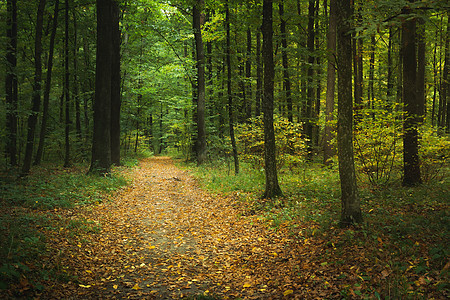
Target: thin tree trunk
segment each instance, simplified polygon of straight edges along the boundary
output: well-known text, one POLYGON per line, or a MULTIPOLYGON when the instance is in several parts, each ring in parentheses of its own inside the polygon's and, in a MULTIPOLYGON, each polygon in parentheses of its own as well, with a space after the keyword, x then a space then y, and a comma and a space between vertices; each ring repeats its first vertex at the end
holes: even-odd
POLYGON ((262 104, 263 112, 264 136, 264 151, 265 173, 265 191, 263 197, 266 198, 273 198, 278 196, 282 196, 282 192, 278 182, 276 162, 276 150, 274 128, 273 124, 274 96, 274 71, 273 48, 273 12, 273 4, 272 0, 263 0, 263 21, 262 25, 263 41, 264 80, 264 91, 262 104))
POLYGON ((228 104, 229 126, 230 136, 234 161, 235 172, 236 176, 239 172, 239 163, 236 144, 234 129, 233 110, 233 105, 232 82, 231 57, 231 45, 230 26, 230 22, 229 1, 227 0, 226 3, 226 17, 225 21, 226 37, 226 54, 227 76, 227 86, 228 104))
POLYGON ((306 125, 306 133, 308 149, 307 148, 309 156, 312 154, 313 136, 313 130, 314 122, 313 118, 314 88, 313 86, 314 82, 314 72, 313 65, 315 60, 314 56, 315 44, 315 31, 314 27, 315 9, 315 0, 309 0, 308 17, 308 32, 307 47, 309 52, 308 56, 307 79, 308 83, 307 87, 306 120, 305 127, 306 125))
MULTIPOLYGON (((369 103, 368 108, 374 109, 375 94, 374 87, 374 83, 375 77, 374 79, 375 67, 375 52, 376 42, 375 35, 372 35, 371 38, 370 52, 369 67, 368 91, 368 97, 369 103)), ((372 112, 372 116, 375 117, 374 112, 372 112)))
POLYGON ((329 166, 331 159, 335 152, 331 144, 333 137, 333 128, 332 124, 335 99, 336 63, 336 0, 330 0, 329 23, 327 41, 328 60, 327 71, 327 86, 326 99, 325 118, 326 120, 324 132, 324 164, 329 166))
POLYGON ((340 225, 344 227, 356 223, 362 222, 362 216, 359 198, 357 192, 356 178, 354 162, 353 143, 353 110, 352 87, 352 45, 349 22, 351 15, 351 11, 350 0, 337 0, 337 50, 338 94, 338 127, 337 137, 338 149, 339 171, 341 190, 341 201, 342 205, 340 225))
POLYGON ((425 84, 426 80, 425 76, 426 66, 426 59, 425 30, 425 20, 421 18, 417 20, 419 25, 418 27, 417 42, 417 63, 418 61, 417 70, 417 83, 418 111, 418 122, 422 123, 426 114, 426 106, 425 108, 426 103, 425 84))
POLYGON ((282 0, 279 5, 279 13, 281 21, 280 24, 280 28, 282 48, 282 54, 283 76, 283 87, 285 94, 286 101, 287 107, 287 115, 289 122, 293 122, 293 105, 291 89, 291 83, 289 71, 289 63, 287 53, 287 45, 286 20, 284 17, 284 0, 282 0))
POLYGON ((52 29, 50 39, 49 54, 47 68, 47 73, 46 82, 43 99, 43 110, 42 123, 41 125, 39 142, 37 152, 35 158, 34 165, 39 165, 42 159, 43 151, 47 128, 47 124, 49 115, 49 99, 51 87, 52 72, 53 66, 54 47, 57 28, 59 7, 59 0, 56 0, 55 4, 53 20, 52 29))
POLYGON ((65 83, 64 87, 65 99, 65 158, 64 167, 68 167, 71 165, 70 160, 70 140, 69 136, 70 132, 70 95, 69 90, 70 92, 69 86, 70 82, 69 61, 69 0, 65 0, 65 45, 64 49, 65 63, 64 62, 65 68, 65 83))
POLYGON ((11 166, 15 166, 18 164, 17 159, 17 136, 18 126, 17 122, 18 94, 17 71, 16 72, 17 62, 17 0, 8 0, 7 3, 7 33, 6 31, 7 43, 6 58, 7 64, 5 80, 5 94, 7 106, 6 119, 6 125, 7 137, 5 154, 11 166))
POLYGON ((246 77, 246 97, 247 101, 246 106, 246 120, 250 119, 252 115, 252 95, 251 74, 251 64, 252 42, 252 37, 250 25, 247 29, 247 46, 246 61, 245 65, 246 77))
POLYGON ((77 138, 80 143, 82 141, 81 120, 81 111, 79 94, 78 83, 78 40, 77 42, 78 36, 78 29, 76 12, 75 5, 72 11, 74 29, 73 30, 73 88, 73 96, 75 104, 75 126, 77 138))
POLYGON ((261 102, 262 94, 263 70, 261 60, 261 33, 260 29, 257 29, 256 34, 256 66, 257 70, 255 71, 257 72, 256 77, 257 82, 255 97, 256 104, 255 111, 255 115, 256 117, 260 116, 261 112, 261 102))
POLYGON ((42 67, 42 40, 43 18, 45 7, 45 0, 40 0, 37 13, 37 17, 35 29, 35 57, 34 62, 35 72, 33 86, 32 104, 31 113, 28 118, 27 137, 24 160, 21 172, 21 176, 25 176, 29 174, 32 159, 34 144, 35 132, 38 114, 40 109, 41 95, 42 67))
POLYGON ((204 15, 202 12, 204 5, 204 0, 197 0, 193 8, 193 26, 196 50, 197 76, 197 117, 196 121, 197 129, 197 146, 196 144, 197 164, 200 165, 206 161, 207 151, 206 135, 205 112, 206 103, 205 82, 205 60, 201 28, 204 21, 204 15))
MULTIPOLYGON (((403 149, 404 171, 403 186, 412 186, 422 183, 421 178, 418 148, 418 125, 419 101, 417 93, 417 75, 416 48, 415 44, 416 40, 416 19, 407 19, 402 25, 402 37, 403 81, 403 91, 404 117, 403 126, 404 130, 403 141, 403 149)), ((408 8, 404 8, 402 12, 407 15, 412 11, 408 8)))
POLYGON ((447 15, 447 32, 445 42, 445 48, 444 67, 442 79, 442 93, 441 100, 443 104, 442 117, 442 127, 446 126, 446 133, 450 132, 450 106, 448 102, 448 95, 450 88, 450 80, 449 76, 450 68, 450 12, 447 15))
POLYGON ((393 35, 392 28, 389 28, 388 48, 387 51, 387 90, 386 95, 387 99, 388 107, 390 107, 393 101, 393 99, 391 99, 393 92, 394 83, 393 82, 393 72, 392 51, 392 41, 393 35))
POLYGON ((118 3, 115 1, 112 2, 112 49, 111 84, 111 142, 110 140, 111 148, 111 163, 118 166, 121 165, 120 146, 120 138, 121 130, 120 121, 121 99, 121 68, 120 45, 120 32, 119 23, 120 13, 118 3))

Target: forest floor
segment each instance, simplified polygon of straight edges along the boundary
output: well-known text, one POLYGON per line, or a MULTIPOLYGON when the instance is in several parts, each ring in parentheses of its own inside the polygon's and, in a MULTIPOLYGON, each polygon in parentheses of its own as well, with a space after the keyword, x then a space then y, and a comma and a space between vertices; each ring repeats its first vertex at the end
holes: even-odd
MULTIPOLYGON (((275 228, 265 218, 243 207, 244 203, 232 194, 226 196, 209 193, 199 187, 198 182, 186 171, 176 167, 172 159, 167 157, 151 157, 141 161, 138 167, 130 171, 131 183, 116 193, 113 199, 98 204, 53 210, 51 215, 67 225, 40 229, 46 236, 48 252, 39 259, 39 266, 29 263, 27 268, 45 268, 56 270, 60 280, 44 279, 42 289, 33 289, 28 279, 23 277, 9 288, 0 292, 0 296, 11 298, 31 297, 45 299, 171 299, 175 298, 202 299, 272 299, 285 298, 308 299, 387 299, 402 298, 446 299, 448 295, 445 290, 438 291, 437 286, 442 283, 442 273, 448 273, 449 263, 443 263, 437 272, 413 272, 420 262, 417 257, 399 258, 407 262, 410 283, 399 283, 401 276, 395 276, 398 270, 389 259, 391 249, 385 246, 389 242, 387 236, 367 237, 376 246, 366 249, 360 244, 346 241, 364 239, 364 231, 335 228, 328 232, 317 230, 318 225, 313 223, 297 224, 296 231, 282 226, 275 228), (403 292, 393 290, 399 286, 407 286, 403 292), (299 234, 307 231, 307 235, 299 234)), ((419 254, 423 242, 416 241, 419 254)))

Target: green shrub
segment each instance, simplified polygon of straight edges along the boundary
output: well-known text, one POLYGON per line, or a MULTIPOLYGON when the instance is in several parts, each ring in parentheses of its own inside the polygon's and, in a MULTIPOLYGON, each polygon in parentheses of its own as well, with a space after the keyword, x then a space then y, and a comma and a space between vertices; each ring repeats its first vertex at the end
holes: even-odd
MULTIPOLYGON (((298 123, 293 123, 284 118, 278 116, 274 116, 274 123, 276 146, 277 168, 280 169, 287 166, 291 170, 299 165, 303 160, 306 154, 306 140, 302 134, 302 125, 298 123)), ((238 142, 239 152, 243 160, 250 163, 254 168, 259 169, 264 168, 264 134, 263 121, 262 117, 250 119, 248 123, 238 125, 236 130, 238 142)))

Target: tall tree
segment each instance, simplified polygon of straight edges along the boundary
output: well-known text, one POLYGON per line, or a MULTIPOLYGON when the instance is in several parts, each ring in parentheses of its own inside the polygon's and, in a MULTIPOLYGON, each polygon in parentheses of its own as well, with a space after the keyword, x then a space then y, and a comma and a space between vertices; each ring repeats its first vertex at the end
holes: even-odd
POLYGON ((43 21, 46 0, 40 0, 38 6, 35 30, 35 32, 34 66, 35 70, 33 84, 32 103, 31 112, 28 118, 26 147, 25 152, 24 160, 21 172, 21 176, 27 176, 30 170, 33 152, 35 133, 38 115, 40 107, 41 97, 42 66, 42 41, 43 21))
POLYGON ((286 101, 287 107, 287 116, 289 121, 293 123, 293 105, 291 89, 291 83, 289 71, 289 62, 287 52, 287 39, 286 26, 287 22, 284 13, 284 0, 282 0, 279 5, 280 24, 280 28, 282 49, 282 54, 283 76, 283 87, 285 94, 286 101))
POLYGON ((255 108, 255 116, 260 116, 261 110, 262 89, 263 83, 262 84, 263 76, 263 69, 261 61, 261 33, 260 29, 257 29, 256 34, 256 86, 255 99, 256 103, 255 108))
POLYGON ((17 63, 17 0, 7 0, 7 19, 6 21, 7 25, 6 36, 7 40, 6 59, 7 63, 5 81, 5 93, 7 106, 6 119, 6 125, 7 137, 5 153, 11 166, 17 166, 17 127, 18 85, 16 69, 17 63))
POLYGON ((327 80, 326 103, 325 118, 326 120, 324 132, 324 164, 326 165, 330 164, 330 160, 334 153, 331 143, 333 136, 333 127, 332 125, 335 100, 335 89, 336 73, 335 69, 336 67, 335 63, 336 49, 336 0, 330 0, 329 23, 327 41, 327 57, 328 61, 327 70, 327 80))
POLYGON ((312 155, 313 136, 313 132, 314 122, 313 118, 314 88, 314 69, 313 67, 315 59, 314 55, 315 43, 315 27, 314 29, 315 21, 315 0, 309 0, 308 13, 308 36, 307 40, 308 56, 307 77, 308 85, 307 83, 306 123, 305 122, 308 149, 308 153, 312 155))
POLYGON ((119 6, 117 1, 113 1, 112 4, 112 44, 111 87, 111 139, 110 143, 111 147, 111 163, 117 165, 121 165, 120 146, 120 134, 121 128, 120 124, 121 106, 121 63, 120 46, 121 42, 120 37, 121 34, 119 26, 120 15, 119 6))
POLYGON ((232 84, 231 54, 231 43, 230 20, 229 2, 230 1, 226 0, 225 14, 226 14, 225 18, 226 40, 226 54, 227 76, 227 87, 228 105, 229 127, 230 136, 232 147, 233 156, 234 160, 235 174, 239 174, 239 161, 237 151, 234 129, 233 103, 232 84))
MULTIPOLYGON (((420 101, 417 92, 417 76, 416 43, 416 18, 409 18, 403 21, 402 28, 402 37, 401 41, 402 47, 403 93, 404 115, 403 128, 404 132, 403 137, 403 157, 404 163, 403 172, 404 170, 403 183, 404 186, 412 186, 422 183, 421 178, 419 158, 418 147, 418 125, 420 110, 420 101)), ((402 14, 411 15, 411 9, 407 7, 402 10, 402 14)))
POLYGON ((43 97, 43 110, 39 141, 38 147, 35 158, 34 163, 35 165, 39 165, 42 159, 43 152, 47 130, 47 124, 49 116, 49 103, 51 86, 53 65, 54 52, 54 48, 57 29, 58 20, 59 4, 59 0, 55 0, 55 4, 53 17, 52 30, 50 38, 50 42, 48 58, 46 79, 43 97))
POLYGON ((196 0, 196 1, 193 7, 193 27, 195 43, 197 71, 197 83, 196 85, 197 91, 196 95, 197 99, 197 104, 196 111, 197 109, 196 120, 197 129, 196 146, 197 162, 199 165, 205 162, 207 154, 206 132, 205 115, 206 100, 205 85, 205 59, 202 35, 201 28, 205 17, 203 13, 204 0, 196 0))
POLYGON ((111 169, 111 149, 110 145, 111 135, 111 83, 112 61, 112 13, 111 15, 113 0, 97 0, 97 43, 96 64, 95 87, 94 110, 94 122, 92 146, 92 155, 89 173, 96 173, 104 175, 109 173, 111 169))
POLYGON ((338 114, 337 135, 339 171, 341 190, 341 200, 342 206, 340 222, 341 226, 347 226, 362 221, 362 216, 359 198, 357 192, 356 176, 355 172, 353 146, 353 110, 352 87, 352 41, 350 21, 351 13, 350 0, 337 0, 337 9, 336 13, 337 23, 337 62, 338 84, 338 114))
POLYGON ((265 173, 265 187, 264 198, 272 198, 282 195, 282 191, 279 185, 276 164, 276 151, 274 127, 273 122, 274 100, 274 73, 273 46, 273 4, 272 0, 263 0, 263 20, 262 24, 263 44, 262 50, 263 54, 264 70, 264 89, 262 105, 263 113, 264 135, 264 151, 265 173))
POLYGON ((69 0, 65 0, 65 28, 64 51, 64 63, 65 71, 64 84, 65 106, 65 158, 64 167, 70 167, 70 122, 71 124, 70 117, 70 91, 69 86, 70 82, 69 59, 69 12, 70 8, 69 4, 69 0))

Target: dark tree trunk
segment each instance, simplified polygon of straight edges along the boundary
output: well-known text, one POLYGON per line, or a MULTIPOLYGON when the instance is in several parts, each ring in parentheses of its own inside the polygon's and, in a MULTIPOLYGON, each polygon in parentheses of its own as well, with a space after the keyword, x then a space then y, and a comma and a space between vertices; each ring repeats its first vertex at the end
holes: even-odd
POLYGON ((351 27, 349 23, 351 12, 350 0, 337 0, 337 61, 338 83, 338 128, 337 137, 338 149, 339 171, 341 190, 341 200, 342 206, 340 224, 345 227, 355 223, 362 222, 362 216, 359 198, 357 192, 356 177, 354 164, 353 141, 352 137, 353 133, 352 127, 353 123, 352 75, 352 44, 351 27))
POLYGON ((263 20, 262 24, 263 44, 264 78, 264 91, 262 104, 263 112, 264 134, 264 150, 265 172, 265 187, 264 198, 273 198, 278 196, 282 196, 282 192, 278 182, 276 162, 276 150, 274 128, 273 121, 274 99, 274 71, 273 48, 273 12, 273 4, 272 0, 263 0, 263 20))
POLYGON ((252 115, 252 95, 251 74, 251 64, 252 42, 252 36, 250 27, 248 27, 247 30, 247 46, 246 61, 245 65, 246 79, 246 97, 247 101, 246 106, 246 120, 250 119, 252 115))
POLYGON ((442 79, 442 93, 440 101, 443 103, 442 116, 442 121, 441 126, 446 128, 446 133, 450 132, 450 106, 448 102, 448 95, 450 87, 450 80, 449 76, 450 68, 450 13, 448 13, 447 16, 448 21, 447 26, 447 32, 445 42, 445 48, 444 67, 442 79))
MULTIPOLYGON (((374 83, 375 77, 374 79, 375 67, 375 60, 376 42, 375 35, 372 35, 371 40, 370 51, 369 68, 368 89, 368 97, 369 105, 368 103, 369 108, 374 108, 375 94, 374 87, 374 83)), ((374 117, 374 113, 372 113, 373 118, 374 117)))
POLYGON ((18 164, 17 159, 17 128, 18 88, 16 67, 17 65, 17 0, 7 0, 7 30, 6 34, 7 40, 6 58, 7 64, 5 82, 5 94, 7 106, 6 119, 6 125, 7 137, 5 154, 11 166, 15 166, 18 164))
POLYGON ((27 137, 24 160, 21 172, 21 176, 27 176, 30 170, 33 152, 36 126, 38 114, 40 109, 41 95, 42 67, 42 40, 43 18, 45 7, 45 0, 40 0, 37 13, 37 17, 35 29, 35 57, 34 62, 35 72, 33 85, 32 104, 31 113, 28 118, 27 137))
POLYGON ((417 70, 417 94, 418 100, 417 98, 418 104, 418 120, 421 124, 423 122, 426 112, 426 106, 425 108, 426 101, 425 86, 426 56, 425 33, 425 20, 421 18, 418 20, 419 26, 418 25, 417 44, 417 63, 418 61, 417 70))
POLYGON ((227 75, 227 87, 228 103, 229 123, 230 139, 231 139, 235 170, 235 174, 239 174, 239 163, 236 144, 234 129, 233 110, 232 80, 231 59, 231 47, 230 24, 230 15, 228 3, 228 0, 226 2, 226 18, 225 22, 226 32, 226 53, 227 75))
POLYGON ((204 0, 197 0, 193 8, 193 28, 195 41, 196 53, 197 75, 197 117, 196 121, 197 129, 197 145, 196 143, 197 164, 200 165, 206 161, 207 151, 206 135, 205 112, 206 103, 205 84, 205 60, 201 28, 204 21, 204 15, 202 12, 204 4, 204 0))
POLYGON ((327 74, 326 108, 325 115, 326 120, 324 132, 324 164, 327 165, 330 163, 331 159, 335 152, 331 144, 333 137, 333 128, 332 124, 335 99, 336 63, 336 58, 335 60, 336 52, 336 0, 330 0, 329 25, 328 29, 327 44, 328 57, 327 74))
POLYGON ((75 126, 77 138, 80 143, 82 141, 81 120, 81 110, 79 93, 78 78, 78 40, 77 42, 78 36, 78 29, 76 12, 75 5, 72 11, 73 23, 74 28, 73 31, 73 96, 75 104, 75 126))
POLYGON ((314 56, 315 36, 314 22, 315 14, 315 0, 309 0, 308 17, 308 40, 307 38, 308 57, 307 78, 308 84, 307 86, 306 121, 305 125, 308 149, 309 156, 312 154, 313 136, 313 128, 314 124, 313 115, 314 91, 314 72, 313 65, 315 60, 314 56))
POLYGON ((256 34, 256 66, 257 70, 256 79, 257 80, 256 85, 255 101, 256 101, 255 111, 255 115, 256 117, 260 116, 261 112, 261 106, 263 78, 263 69, 261 61, 261 34, 260 29, 257 29, 256 34))
MULTIPOLYGON (((418 129, 419 99, 417 93, 416 44, 416 19, 408 19, 402 23, 402 43, 403 89, 404 119, 403 126, 404 130, 403 141, 404 147, 403 151, 404 169, 403 186, 413 186, 421 183, 421 178, 418 148, 418 129)), ((402 10, 405 15, 411 13, 410 8, 406 8, 402 10)))
POLYGON ((279 13, 281 21, 280 24, 280 28, 282 48, 282 54, 283 76, 283 87, 285 94, 286 101, 287 107, 287 115, 289 122, 293 122, 293 104, 291 90, 291 82, 289 72, 289 63, 287 53, 287 45, 286 20, 284 17, 284 1, 282 0, 279 5, 279 13))
POLYGON ((112 49, 111 84, 111 159, 111 163, 117 165, 121 165, 120 146, 120 135, 121 131, 120 122, 121 98, 121 73, 120 40, 119 15, 119 7, 117 2, 113 0, 112 5, 112 49))
POLYGON ((393 82, 393 72, 392 51, 392 43, 393 35, 392 28, 389 28, 388 46, 387 53, 387 90, 386 94, 388 106, 392 105, 393 99, 391 99, 391 98, 393 94, 394 83, 393 82))
POLYGON ((71 163, 70 162, 70 102, 70 90, 69 86, 70 82, 69 61, 69 0, 65 0, 65 41, 64 52, 65 61, 64 59, 65 73, 65 82, 64 86, 65 102, 65 158, 64 167, 69 167, 71 163))
POLYGON ((95 89, 94 110, 94 122, 92 146, 92 155, 90 168, 89 172, 104 175, 110 173, 111 167, 111 146, 110 142, 111 136, 111 85, 112 63, 112 18, 111 9, 113 0, 97 0, 97 43, 95 89))

